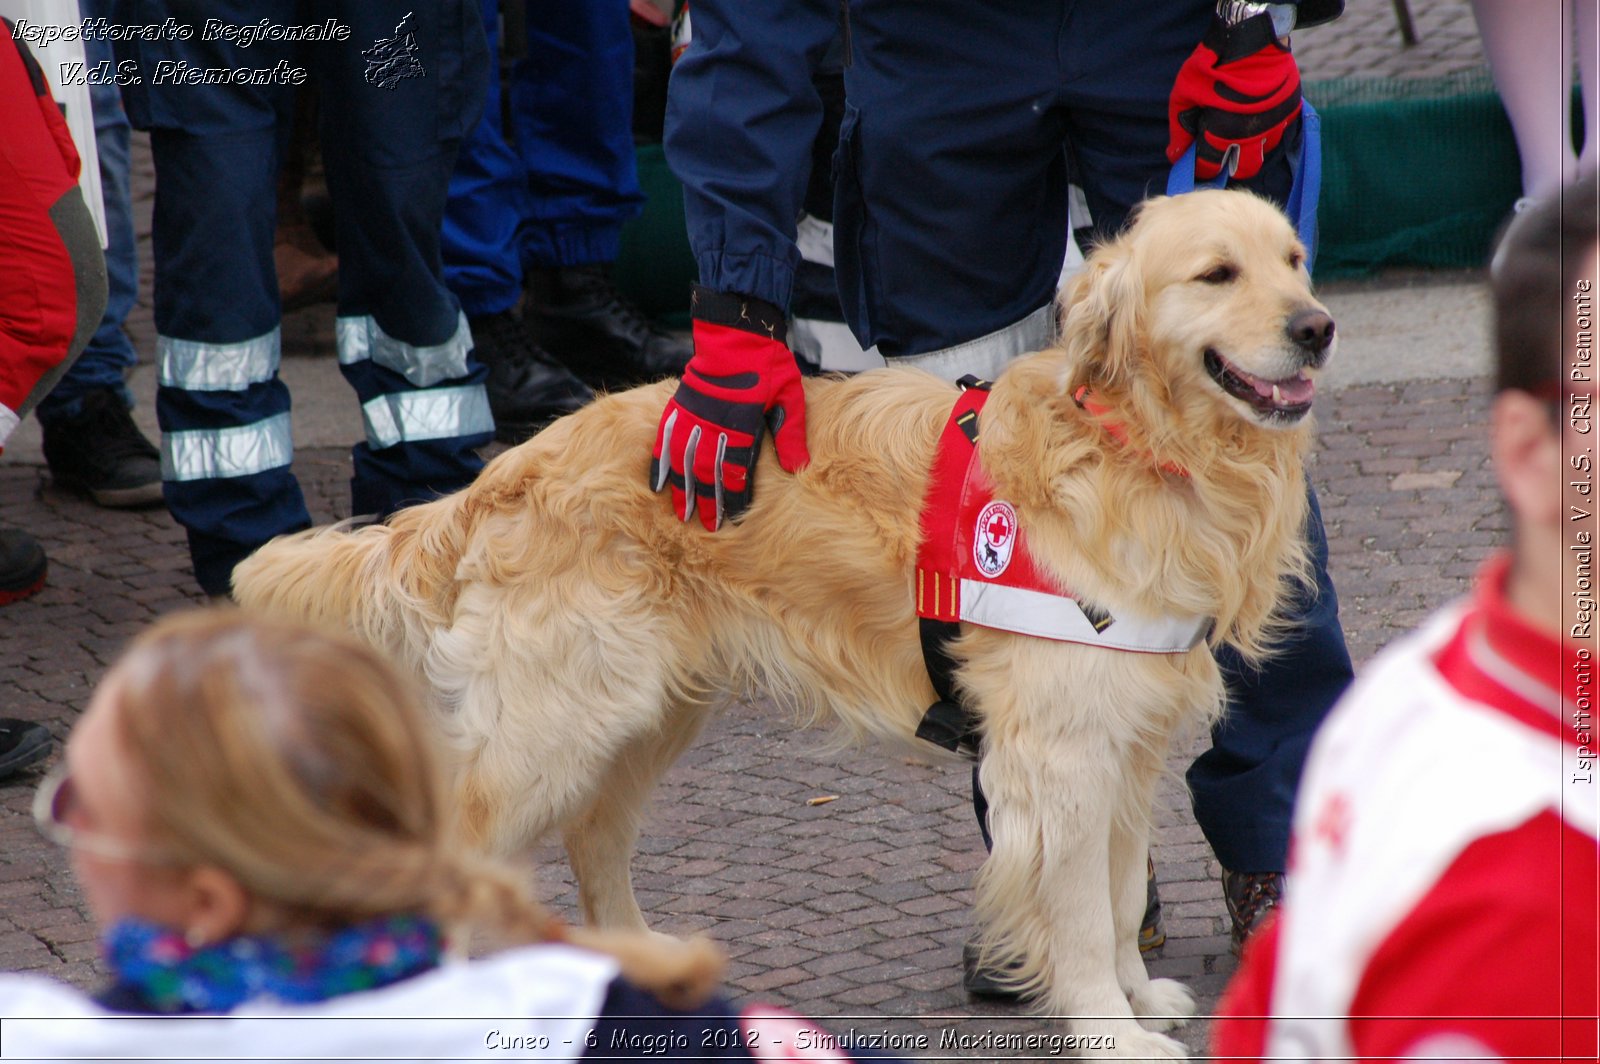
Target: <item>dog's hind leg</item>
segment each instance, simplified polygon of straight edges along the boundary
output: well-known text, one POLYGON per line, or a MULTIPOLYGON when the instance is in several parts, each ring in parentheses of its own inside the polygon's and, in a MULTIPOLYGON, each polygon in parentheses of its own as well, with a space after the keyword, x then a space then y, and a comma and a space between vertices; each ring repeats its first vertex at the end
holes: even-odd
POLYGON ((629 746, 661 733, 672 705, 667 696, 671 648, 647 611, 615 595, 597 593, 582 582, 583 572, 574 565, 556 576, 509 588, 483 580, 467 585, 459 595, 451 628, 433 634, 424 666, 436 693, 441 724, 461 762, 461 805, 469 839, 495 855, 522 853, 549 833, 582 817, 601 795, 601 779, 629 746))
POLYGON ((563 830, 563 841, 576 879, 583 916, 588 925, 605 929, 645 930, 647 926, 634 894, 631 877, 631 862, 647 800, 657 781, 695 739, 709 714, 708 706, 698 703, 679 703, 666 714, 663 730, 639 737, 622 750, 602 774, 594 802, 563 830))

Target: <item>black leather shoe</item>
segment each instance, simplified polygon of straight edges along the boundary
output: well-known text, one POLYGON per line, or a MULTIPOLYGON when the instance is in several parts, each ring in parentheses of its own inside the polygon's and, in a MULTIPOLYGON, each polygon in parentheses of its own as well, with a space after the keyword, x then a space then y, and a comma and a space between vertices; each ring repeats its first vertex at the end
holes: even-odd
POLYGON ((31 535, 18 529, 0 528, 0 607, 24 599, 36 593, 44 587, 48 566, 45 552, 31 535))
POLYGON ((42 450, 54 482, 60 487, 81 493, 102 507, 124 509, 160 505, 163 499, 159 450, 141 433, 118 394, 109 389, 98 389, 85 395, 79 416, 42 425, 42 450))
POLYGON ((47 757, 52 747, 52 737, 48 730, 39 724, 11 718, 0 718, 0 779, 5 779, 18 771, 47 757))
POLYGON ((507 443, 520 443, 557 418, 576 411, 594 398, 594 392, 536 342, 523 318, 515 309, 469 318, 476 358, 488 367, 487 395, 496 424, 496 438, 507 443))
POLYGON ((980 952, 977 939, 973 937, 964 944, 962 954, 963 973, 962 987, 971 996, 988 1000, 1021 1002, 1031 1000, 1031 996, 1019 990, 1015 984, 1015 974, 1021 965, 1014 963, 1005 966, 980 964, 980 952))
POLYGON ((525 312, 536 339, 594 389, 618 390, 681 374, 693 353, 692 343, 651 326, 642 313, 617 290, 605 266, 586 266, 531 270, 527 274, 525 312))

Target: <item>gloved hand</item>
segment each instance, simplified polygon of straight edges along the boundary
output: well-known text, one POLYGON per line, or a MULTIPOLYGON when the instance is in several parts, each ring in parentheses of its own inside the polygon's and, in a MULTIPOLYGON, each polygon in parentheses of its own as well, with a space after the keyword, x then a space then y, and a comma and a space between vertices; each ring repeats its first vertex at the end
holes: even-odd
POLYGON ((780 465, 788 472, 796 472, 810 461, 805 439, 804 391, 795 358, 786 345, 786 320, 780 308, 758 299, 695 286, 692 307, 694 352, 676 393, 663 414, 653 454, 650 485, 657 492, 670 482, 674 512, 685 522, 697 508, 703 525, 714 532, 725 518, 736 518, 750 505, 755 462, 765 429, 771 428, 780 465))
POLYGON ((1261 14, 1229 27, 1214 19, 1205 36, 1180 69, 1169 100, 1169 161, 1175 164, 1197 137, 1196 180, 1209 181, 1218 175, 1230 148, 1237 148, 1237 165, 1231 175, 1245 180, 1258 174, 1267 156, 1281 148, 1283 137, 1302 112, 1300 73, 1287 45, 1279 42, 1269 15, 1261 14))

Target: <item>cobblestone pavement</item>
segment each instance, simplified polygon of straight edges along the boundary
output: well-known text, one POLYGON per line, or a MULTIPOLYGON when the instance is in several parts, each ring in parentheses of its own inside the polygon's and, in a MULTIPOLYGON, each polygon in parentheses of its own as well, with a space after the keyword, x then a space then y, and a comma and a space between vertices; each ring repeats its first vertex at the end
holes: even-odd
MULTIPOLYGON (((959 989, 959 948, 971 931, 971 880, 984 855, 972 817, 965 767, 915 762, 898 753, 829 750, 819 734, 798 731, 770 705, 737 706, 717 722, 660 787, 634 868, 640 901, 661 931, 706 931, 727 945, 732 995, 775 1001, 861 1032, 929 1030, 971 1034, 1051 1031, 1051 1024, 1015 1008, 972 1003, 959 989), (812 807, 806 799, 827 795, 838 799, 812 807)), ((1349 386, 1329 392, 1320 407, 1321 438, 1311 473, 1320 492, 1349 643, 1358 663, 1467 586, 1473 570, 1507 528, 1486 463, 1484 382, 1457 378, 1349 386)), ((111 513, 54 490, 37 464, 0 464, 0 520, 36 534, 51 554, 50 586, 34 599, 0 610, 0 712, 42 722, 65 738, 101 673, 126 639, 159 614, 197 602, 181 532, 164 512, 111 513)), ((87 988, 102 976, 82 899, 60 854, 33 833, 27 810, 37 772, 0 784, 0 970, 41 970, 87 988)), ((1174 782, 1160 795, 1155 850, 1169 940, 1149 969, 1186 981, 1209 1012, 1233 970, 1214 858, 1174 782)), ((1389 2, 1353 0, 1343 22, 1296 37, 1307 80, 1340 76, 1411 76, 1449 72, 1481 64, 1466 0, 1411 2, 1422 43, 1402 49, 1389 2)), ((300 450, 295 465, 317 521, 348 515, 348 458, 343 448, 315 447, 300 450)), ((543 897, 574 916, 571 882, 559 851, 547 847, 533 856, 543 897)), ((290 357, 328 357, 332 348, 320 319, 308 313, 285 322, 285 351, 290 357)), ((152 350, 147 253, 142 301, 129 323, 142 352, 152 350)), ((1208 1024, 1201 1020, 1179 1033, 1194 1050, 1203 1048, 1208 1024)), ((1203 739, 1171 760, 1175 774, 1200 750, 1203 739)), ((944 1054, 994 1058, 998 1053, 968 1047, 944 1054)))
POLYGON ((1454 74, 1483 66, 1485 62, 1469 0, 1410 0, 1408 5, 1418 42, 1408 46, 1403 43, 1393 0, 1347 0, 1345 13, 1337 21, 1294 34, 1293 47, 1304 81, 1313 82, 1346 77, 1412 79, 1454 74))
MULTIPOLYGON (((962 767, 920 764, 880 751, 829 753, 818 734, 798 732, 772 708, 760 705, 727 712, 661 786, 635 867, 640 900, 661 930, 707 931, 729 947, 731 991, 778 1002, 866 1029, 951 1023, 966 1031, 1041 1029, 1015 1009, 975 1005, 959 989, 959 950, 970 931, 971 877, 982 857, 962 767), (825 794, 839 800, 812 807, 805 800, 825 794)), ((1322 498, 1349 644, 1360 662, 1439 604, 1466 589, 1472 571, 1507 527, 1486 464, 1482 384, 1461 379, 1346 388, 1327 397, 1313 476, 1322 498)), ((110 513, 55 491, 36 467, 0 466, 0 514, 48 544, 53 564, 45 592, 0 614, 0 697, 6 713, 44 722, 65 737, 99 675, 124 641, 151 618, 196 601, 180 532, 163 512, 110 513)), ((0 970, 39 969, 87 987, 100 975, 82 901, 60 854, 33 834, 27 813, 34 773, 0 785, 0 970)), ((1210 1010, 1232 970, 1214 859, 1174 786, 1161 795, 1155 851, 1170 940, 1150 970, 1187 981, 1210 1010)), ((345 515, 346 459, 341 450, 302 451, 295 463, 317 520, 345 515)), ((570 882, 557 850, 536 854, 543 896, 572 913, 570 882)), ((1184 1033, 1195 1048, 1203 1044, 1204 1022, 1184 1033)), ((1192 750, 1171 763, 1180 772, 1192 750)))

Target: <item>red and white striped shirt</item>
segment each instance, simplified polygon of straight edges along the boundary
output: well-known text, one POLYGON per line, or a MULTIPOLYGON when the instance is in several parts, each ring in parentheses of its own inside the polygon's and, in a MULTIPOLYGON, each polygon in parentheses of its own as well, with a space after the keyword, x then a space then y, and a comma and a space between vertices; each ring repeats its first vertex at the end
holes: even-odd
POLYGON ((1501 555, 1486 566, 1473 599, 1445 610, 1420 631, 1384 651, 1334 710, 1313 745, 1297 804, 1289 895, 1279 918, 1252 942, 1223 1002, 1214 1036, 1215 1056, 1248 1059, 1595 1060, 1597 1052, 1600 885, 1600 790, 1595 784, 1592 706, 1570 694, 1594 666, 1587 649, 1558 642, 1512 613, 1503 596, 1509 560, 1501 555))

